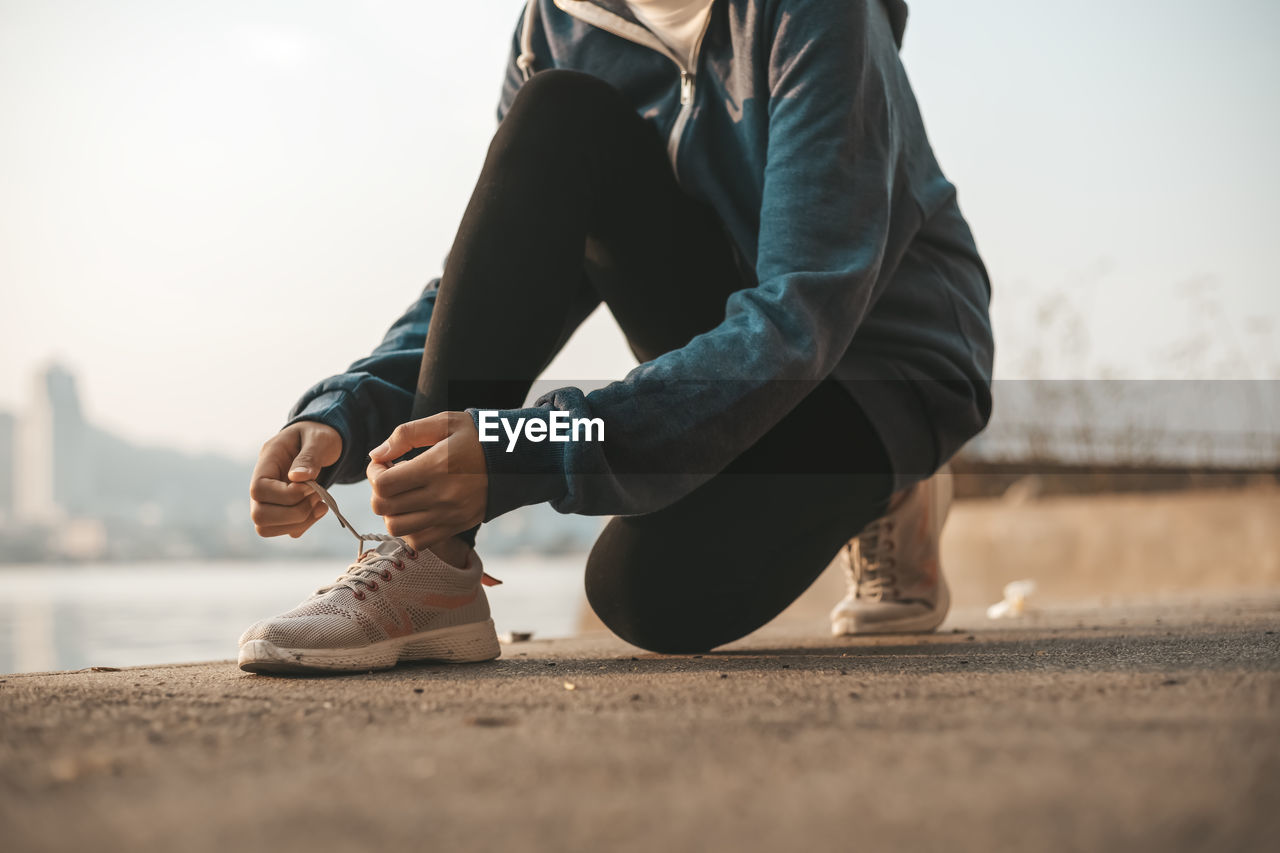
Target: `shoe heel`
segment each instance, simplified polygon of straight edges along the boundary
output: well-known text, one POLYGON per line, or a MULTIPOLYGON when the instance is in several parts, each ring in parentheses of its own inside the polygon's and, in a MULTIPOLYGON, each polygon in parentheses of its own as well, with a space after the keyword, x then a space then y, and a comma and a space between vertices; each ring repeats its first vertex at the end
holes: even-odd
POLYGON ((501 655, 501 649, 492 619, 480 622, 434 632, 434 636, 423 637, 405 645, 400 654, 400 660, 430 660, 456 663, 477 662, 495 659, 501 655))

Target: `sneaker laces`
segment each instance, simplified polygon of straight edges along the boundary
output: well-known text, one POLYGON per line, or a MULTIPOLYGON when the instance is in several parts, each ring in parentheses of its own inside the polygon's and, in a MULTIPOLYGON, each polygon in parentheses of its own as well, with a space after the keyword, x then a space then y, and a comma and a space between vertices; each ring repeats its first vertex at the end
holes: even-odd
POLYGON ((305 482, 320 498, 323 503, 332 511, 342 527, 348 530, 357 540, 358 549, 357 564, 366 553, 364 546, 365 541, 384 542, 396 542, 409 553, 411 557, 416 557, 417 551, 401 538, 387 534, 373 533, 363 534, 357 531, 341 512, 337 505, 336 501, 326 489, 315 481, 311 480, 305 482))
MULTIPOLYGON (((331 494, 315 480, 305 482, 331 510, 341 526, 351 532, 357 541, 358 550, 357 557, 334 582, 317 590, 315 595, 321 595, 341 587, 348 587, 359 600, 364 598, 362 586, 372 590, 379 588, 375 577, 385 580, 391 580, 391 572, 381 564, 386 563, 398 570, 404 570, 404 562, 398 558, 374 548, 365 550, 365 542, 395 543, 413 559, 418 558, 418 551, 402 538, 388 534, 376 533, 361 533, 345 518, 331 494)), ((488 587, 503 583, 486 572, 482 572, 481 582, 488 587)))
POLYGON ((848 556, 849 576, 858 597, 878 602, 896 596, 896 583, 893 530, 894 521, 882 518, 872 522, 851 542, 846 546, 849 550, 848 556), (856 544, 856 555, 853 550, 856 544))
POLYGON ((392 576, 390 571, 380 564, 388 561, 398 569, 403 569, 403 563, 387 555, 371 550, 362 553, 356 562, 350 564, 338 578, 328 585, 316 590, 315 595, 322 595, 342 587, 350 589, 358 600, 364 598, 363 586, 371 591, 378 589, 378 579, 390 580, 392 576))

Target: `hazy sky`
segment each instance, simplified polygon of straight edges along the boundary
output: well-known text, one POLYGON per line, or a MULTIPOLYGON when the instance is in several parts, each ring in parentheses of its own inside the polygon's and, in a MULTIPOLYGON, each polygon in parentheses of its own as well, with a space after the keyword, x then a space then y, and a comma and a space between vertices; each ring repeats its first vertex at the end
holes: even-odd
MULTIPOLYGON (((467 3, 191 0, 0 0, 0 408, 20 408, 35 367, 58 358, 78 373, 89 417, 135 438, 189 448, 253 454, 304 388, 368 352, 427 279, 437 275, 490 140, 507 51, 522 0, 481 0, 467 3)), ((1280 3, 1081 0, 1075 3, 915 0, 904 53, 939 160, 956 185, 994 280, 999 375, 1280 378, 1280 241, 1273 232, 1280 218, 1280 3)), ((620 377, 632 363, 608 317, 597 314, 552 369, 565 380, 620 377)))

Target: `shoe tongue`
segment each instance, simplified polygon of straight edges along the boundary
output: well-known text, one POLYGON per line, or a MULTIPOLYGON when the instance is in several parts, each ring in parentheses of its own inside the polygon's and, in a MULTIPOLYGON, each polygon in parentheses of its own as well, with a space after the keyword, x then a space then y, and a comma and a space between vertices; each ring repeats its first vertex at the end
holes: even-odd
POLYGON ((402 548, 401 544, 394 540, 378 542, 377 546, 371 549, 372 552, 382 556, 394 557, 402 548))

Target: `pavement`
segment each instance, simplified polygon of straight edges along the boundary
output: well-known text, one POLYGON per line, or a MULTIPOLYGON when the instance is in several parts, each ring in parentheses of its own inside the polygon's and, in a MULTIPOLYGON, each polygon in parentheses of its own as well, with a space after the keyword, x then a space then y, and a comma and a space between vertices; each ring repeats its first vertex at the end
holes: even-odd
POLYGON ((604 634, 507 645, 500 661, 466 666, 422 665, 344 677, 284 678, 243 674, 230 662, 0 677, 0 846, 7 850, 172 851, 390 849, 753 851, 806 850, 1275 850, 1280 826, 1280 590, 1252 594, 1048 609, 1017 622, 988 622, 978 609, 960 610, 938 635, 834 641, 811 616, 784 618, 741 642, 703 656, 651 656, 604 634))

